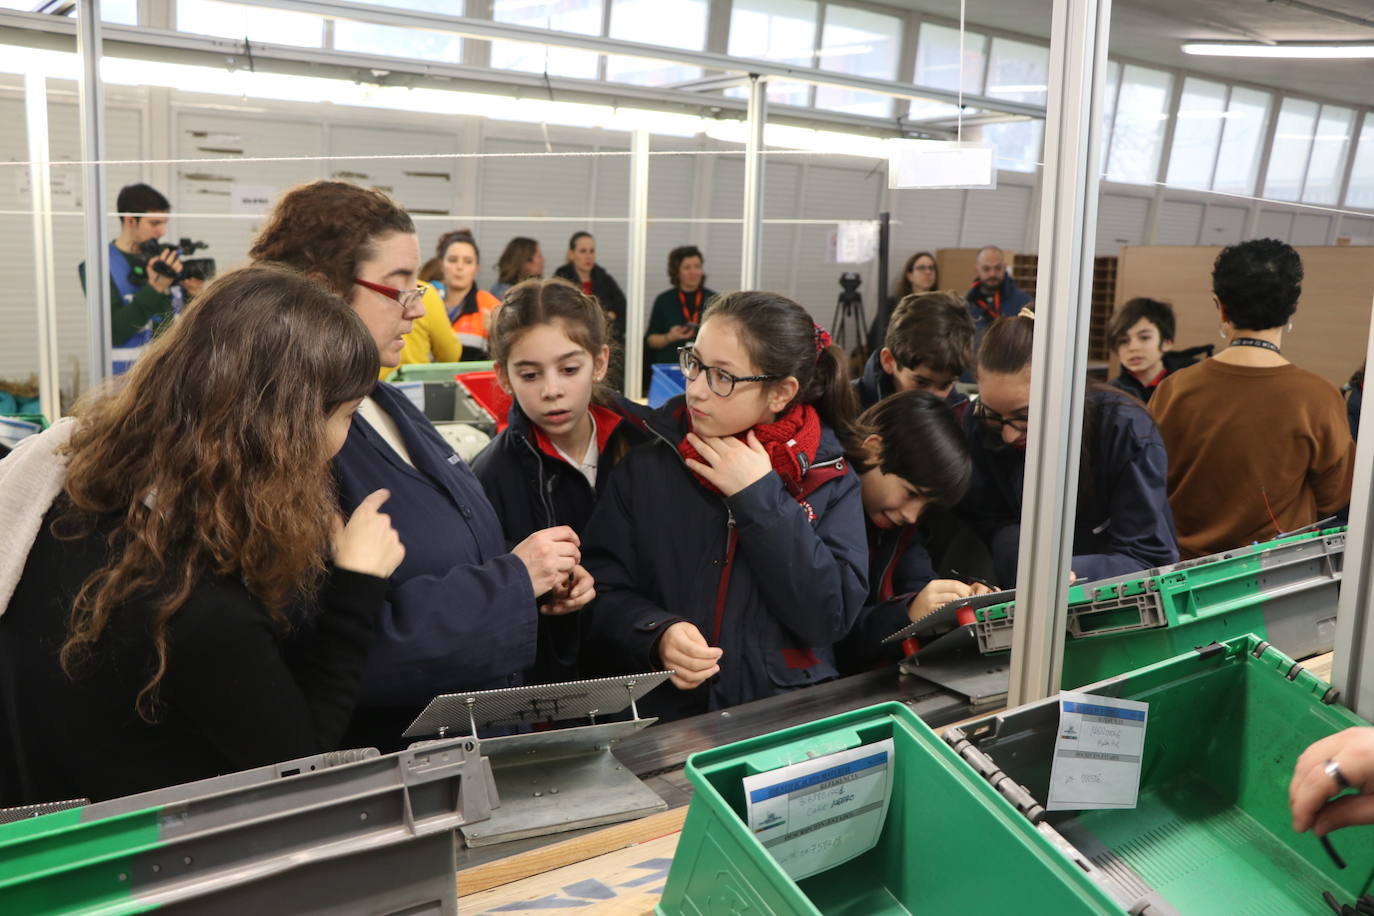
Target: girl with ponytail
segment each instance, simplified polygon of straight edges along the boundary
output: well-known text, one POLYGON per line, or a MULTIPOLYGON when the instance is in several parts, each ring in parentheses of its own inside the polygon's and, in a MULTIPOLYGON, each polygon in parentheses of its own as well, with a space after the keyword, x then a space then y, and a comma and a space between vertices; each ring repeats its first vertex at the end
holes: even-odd
POLYGON ((837 676, 832 646, 847 634, 864 604, 867 588, 867 547, 859 482, 844 456, 858 448, 855 403, 843 353, 798 304, 774 293, 746 291, 721 296, 706 310, 696 341, 679 352, 688 390, 647 421, 655 441, 630 453, 616 468, 584 534, 584 561, 598 583, 592 623, 594 638, 624 672, 672 669, 673 679, 650 695, 640 707, 664 718, 678 718, 800 688, 837 676))

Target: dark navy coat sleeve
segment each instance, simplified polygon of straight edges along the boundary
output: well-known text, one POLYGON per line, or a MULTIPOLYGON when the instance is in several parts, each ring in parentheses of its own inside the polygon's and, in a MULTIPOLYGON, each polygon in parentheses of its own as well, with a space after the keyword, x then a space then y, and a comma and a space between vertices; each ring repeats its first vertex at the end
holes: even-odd
POLYGON ((868 589, 868 552, 858 476, 851 472, 826 483, 807 497, 808 501, 824 501, 824 507, 816 506, 818 520, 813 524, 802 505, 787 492, 779 475, 773 472, 726 500, 740 532, 738 550, 754 569, 770 571, 757 580, 770 614, 804 646, 830 646, 846 635, 861 612, 868 589))
POLYGON ((507 551, 500 524, 477 479, 414 406, 400 393, 381 383, 373 396, 396 422, 415 466, 407 465, 361 417, 356 417, 346 443, 334 461, 343 509, 349 512, 372 491, 386 487, 392 494, 383 507, 406 549, 405 560, 392 576, 365 674, 360 706, 422 704, 439 693, 519 682, 518 677, 535 659, 537 613, 531 582, 522 561, 507 551))
POLYGON ((1080 513, 1072 569, 1079 579, 1092 580, 1122 575, 1176 562, 1179 555, 1172 516, 1167 499, 1167 456, 1161 436, 1146 411, 1133 403, 1104 407, 1100 444, 1093 475, 1108 517, 1087 531, 1082 531, 1095 522, 1080 513))
MULTIPOLYGON (((611 473, 607 490, 598 501, 587 526, 583 541, 583 565, 596 581, 597 598, 594 603, 590 639, 607 658, 622 657, 624 672, 650 671, 663 668, 655 650, 659 638, 666 628, 686 618, 668 612, 644 595, 653 593, 653 583, 646 581, 647 564, 641 561, 636 535, 633 476, 638 466, 636 462, 628 460, 620 463, 611 473)), ((657 513, 657 507, 639 507, 639 511, 657 513)))

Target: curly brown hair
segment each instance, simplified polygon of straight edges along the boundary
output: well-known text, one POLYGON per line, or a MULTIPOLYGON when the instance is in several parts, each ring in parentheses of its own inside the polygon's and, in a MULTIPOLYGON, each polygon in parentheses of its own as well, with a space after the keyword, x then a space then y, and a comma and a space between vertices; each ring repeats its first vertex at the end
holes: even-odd
POLYGON ((161 337, 154 341, 118 387, 104 390, 77 407, 65 492, 69 506, 55 524, 55 534, 68 539, 105 532, 111 561, 85 581, 74 603, 60 657, 64 671, 73 678, 95 650, 115 608, 138 595, 153 595, 154 609, 147 628, 156 659, 156 668, 137 696, 136 710, 149 723, 156 719, 158 686, 168 668, 168 625, 204 575, 235 575, 265 607, 276 625, 287 627, 286 607, 310 599, 321 581, 337 504, 325 424, 335 408, 364 396, 375 386, 379 365, 377 348, 361 319, 340 299, 300 272, 265 263, 228 272, 211 283, 161 337))
POLYGON ((416 230, 410 215, 382 192, 338 181, 318 180, 289 189, 277 202, 265 227, 260 231, 249 252, 250 260, 283 263, 321 280, 334 292, 346 300, 350 298, 358 265, 373 255, 373 240, 393 232, 415 234, 416 230))

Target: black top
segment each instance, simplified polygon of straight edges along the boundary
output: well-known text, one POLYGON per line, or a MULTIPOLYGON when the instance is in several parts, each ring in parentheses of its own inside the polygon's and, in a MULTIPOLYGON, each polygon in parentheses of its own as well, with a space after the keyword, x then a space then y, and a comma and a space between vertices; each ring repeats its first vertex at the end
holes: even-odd
POLYGON ((54 506, 45 519, 0 629, 0 804, 13 805, 81 797, 100 801, 336 749, 352 711, 375 618, 386 591, 384 579, 335 569, 320 594, 312 638, 299 640, 287 657, 280 631, 238 577, 204 575, 168 626, 168 667, 159 689, 160 707, 157 724, 145 723, 135 711, 135 698, 152 671, 155 655, 145 629, 154 605, 151 596, 130 601, 115 610, 88 664, 73 681, 60 668, 57 654, 66 636, 67 617, 79 587, 109 556, 103 533, 71 541, 53 537, 50 524, 63 510, 54 506))

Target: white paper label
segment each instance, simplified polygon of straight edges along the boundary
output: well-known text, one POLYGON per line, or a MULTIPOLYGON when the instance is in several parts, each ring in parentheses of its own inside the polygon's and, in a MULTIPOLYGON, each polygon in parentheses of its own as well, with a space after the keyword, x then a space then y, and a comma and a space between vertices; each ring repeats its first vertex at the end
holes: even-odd
POLYGON ((1148 713, 1148 703, 1064 691, 1060 696, 1060 718, 1052 765, 1047 810, 1078 810, 1112 808, 1135 808, 1137 800, 1148 713))
POLYGON ((797 881, 852 859, 875 847, 880 837, 891 796, 894 740, 889 739, 812 759, 743 779, 750 829, 787 874, 797 881))
POLYGON ((994 147, 968 142, 926 140, 893 141, 889 158, 889 189, 929 189, 952 188, 995 189, 997 173, 994 147))
POLYGON ((417 409, 423 412, 425 407, 425 387, 422 381, 399 381, 392 383, 394 387, 405 395, 417 409))
POLYGON ((843 264, 862 264, 873 260, 877 257, 879 236, 878 225, 871 221, 848 221, 837 224, 836 230, 828 236, 827 261, 843 264))

